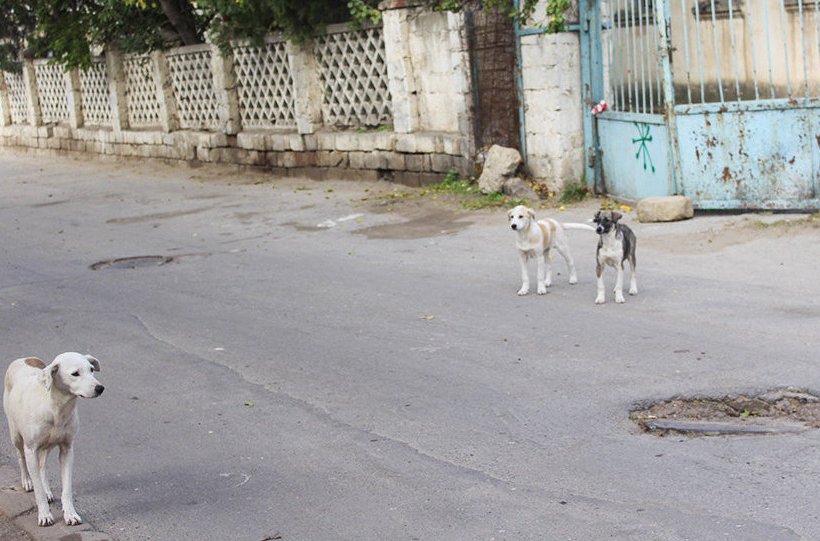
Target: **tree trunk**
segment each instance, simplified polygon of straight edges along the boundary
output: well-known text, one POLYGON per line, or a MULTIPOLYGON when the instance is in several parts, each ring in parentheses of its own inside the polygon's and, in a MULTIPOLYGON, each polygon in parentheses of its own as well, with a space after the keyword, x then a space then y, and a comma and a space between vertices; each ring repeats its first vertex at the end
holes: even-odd
POLYGON ((198 34, 195 21, 193 14, 193 7, 189 0, 160 0, 160 6, 165 15, 173 26, 182 41, 183 45, 189 45, 198 44, 202 42, 198 34))

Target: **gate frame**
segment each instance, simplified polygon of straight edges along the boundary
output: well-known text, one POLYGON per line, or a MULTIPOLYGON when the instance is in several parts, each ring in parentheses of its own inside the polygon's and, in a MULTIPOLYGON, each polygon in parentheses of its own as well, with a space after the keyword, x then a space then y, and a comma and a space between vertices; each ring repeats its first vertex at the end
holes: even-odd
MULTIPOLYGON (((648 114, 631 111, 607 111, 593 116, 592 107, 605 96, 602 28, 613 27, 601 23, 601 0, 579 0, 584 141, 586 183, 596 193, 606 192, 608 183, 604 163, 606 157, 602 148, 601 126, 614 127, 618 121, 639 124, 659 125, 660 116, 666 132, 667 186, 663 188, 663 180, 644 191, 665 190, 667 195, 692 191, 694 206, 712 209, 765 208, 787 210, 820 208, 820 151, 816 148, 797 145, 795 155, 802 158, 794 170, 784 169, 783 182, 777 182, 777 173, 764 175, 770 183, 770 188, 747 182, 757 172, 750 157, 746 162, 728 164, 736 170, 737 197, 733 199, 728 191, 722 191, 717 178, 708 177, 704 183, 696 184, 692 175, 694 166, 687 161, 688 173, 684 173, 682 152, 697 153, 698 144, 704 142, 698 135, 686 137, 687 149, 683 149, 678 116, 685 117, 690 130, 698 114, 706 114, 705 121, 709 127, 709 113, 720 123, 736 123, 741 135, 748 129, 783 140, 779 117, 758 111, 784 111, 792 124, 806 129, 810 139, 820 136, 817 120, 820 109, 820 98, 811 96, 774 100, 741 100, 733 102, 675 104, 674 81, 671 54, 673 44, 671 33, 671 0, 653 1, 654 19, 658 40, 659 68, 662 72, 663 114, 648 114), (702 186, 706 193, 717 193, 716 198, 700 197, 702 186), (789 181, 791 177, 799 178, 799 183, 789 181), (791 189, 792 195, 780 196, 791 189), (811 167, 808 173, 800 167, 811 167), (796 170, 799 174, 790 176, 796 170)), ((725 164, 707 160, 698 166, 706 173, 715 174, 715 168, 725 164)), ((759 162, 772 161, 776 154, 764 152, 753 157, 759 162)), ((635 188, 632 193, 620 198, 640 198, 635 188)), ((693 133, 700 134, 702 129, 696 127, 693 133)), ((732 155, 733 148, 723 154, 732 155)), ((613 142, 604 140, 604 147, 613 142)), ((615 160, 617 150, 610 159, 615 160)))

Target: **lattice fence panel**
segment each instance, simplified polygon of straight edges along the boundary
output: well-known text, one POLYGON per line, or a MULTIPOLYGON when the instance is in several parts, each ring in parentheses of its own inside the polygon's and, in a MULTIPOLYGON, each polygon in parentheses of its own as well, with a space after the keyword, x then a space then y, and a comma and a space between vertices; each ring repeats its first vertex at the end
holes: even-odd
POLYGON ((111 126, 111 110, 108 72, 105 62, 96 62, 86 70, 80 72, 81 100, 84 122, 91 125, 106 126, 111 126))
POLYGON ((154 80, 153 58, 146 56, 129 56, 124 58, 124 66, 127 94, 128 115, 129 125, 133 127, 153 127, 161 124, 160 107, 159 98, 157 94, 157 86, 154 80))
POLYGON ((234 47, 234 66, 237 79, 237 85, 240 114, 243 128, 257 128, 290 127, 295 125, 293 85, 285 42, 270 42, 261 47, 240 46, 234 47))
POLYGON ((381 28, 372 28, 362 30, 327 34, 317 39, 315 53, 320 65, 320 77, 324 88, 322 109, 326 123, 341 126, 376 126, 392 122, 391 101, 388 85, 383 35, 381 28))
POLYGON ((11 119, 13 124, 28 124, 28 103, 24 80, 22 74, 9 72, 4 72, 5 81, 8 93, 8 97, 11 119))
POLYGON ((219 124, 218 101, 214 89, 210 50, 199 50, 168 55, 169 69, 173 85, 175 100, 180 123, 180 127, 188 129, 217 129, 219 124))
POLYGON ((66 122, 70 120, 67 99, 65 73, 63 67, 57 64, 44 63, 34 63, 36 82, 43 123, 56 122, 66 122))

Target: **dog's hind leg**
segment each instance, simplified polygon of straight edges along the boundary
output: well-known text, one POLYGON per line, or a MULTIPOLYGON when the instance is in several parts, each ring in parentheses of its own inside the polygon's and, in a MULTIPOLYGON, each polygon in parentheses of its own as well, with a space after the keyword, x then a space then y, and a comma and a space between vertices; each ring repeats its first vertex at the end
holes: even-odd
POLYGON ((555 247, 558 252, 564 259, 567 265, 569 273, 569 284, 575 284, 578 282, 577 273, 575 266, 574 261, 570 252, 568 245, 559 243, 557 243, 555 247))
POLYGON ((60 465, 61 471, 62 493, 61 498, 65 524, 68 525, 77 525, 82 523, 82 520, 74 508, 72 480, 73 476, 73 448, 71 444, 65 445, 60 445, 60 465))
POLYGON ((12 436, 16 449, 21 476, 21 486, 25 492, 31 492, 33 489, 33 485, 26 462, 25 458, 23 442, 22 438, 19 436, 12 436))
POLYGON ((49 503, 53 503, 54 499, 53 494, 50 487, 46 470, 47 461, 49 450, 39 449, 37 453, 38 455, 38 473, 40 477, 46 498, 49 503))
POLYGON ((631 272, 629 292, 630 295, 636 295, 638 292, 636 276, 636 259, 634 254, 629 258, 630 264, 630 268, 631 272))
POLYGON ((537 260, 538 264, 537 275, 537 293, 540 295, 546 294, 546 288, 550 286, 552 279, 552 273, 549 250, 547 250, 538 256, 537 260))
POLYGON ((44 488, 42 484, 42 479, 38 472, 39 467, 37 450, 31 447, 25 446, 24 453, 27 467, 29 472, 35 474, 30 476, 32 481, 36 504, 37 505, 38 521, 38 526, 50 526, 54 524, 54 519, 50 511, 48 502, 44 492, 44 488))

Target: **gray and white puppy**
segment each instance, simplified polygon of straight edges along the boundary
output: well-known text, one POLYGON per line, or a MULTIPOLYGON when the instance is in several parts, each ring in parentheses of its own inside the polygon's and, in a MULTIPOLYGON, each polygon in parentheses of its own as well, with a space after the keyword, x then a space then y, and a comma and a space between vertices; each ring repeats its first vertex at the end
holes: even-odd
POLYGON ((605 287, 603 277, 604 268, 608 265, 613 267, 618 271, 614 291, 616 303, 624 303, 623 289, 624 261, 629 261, 631 269, 631 275, 629 295, 637 295, 636 270, 636 237, 630 228, 624 224, 618 223, 622 216, 618 211, 599 210, 595 215, 593 221, 597 224, 596 231, 599 235, 599 240, 597 248, 597 265, 596 269, 597 281, 597 296, 595 300, 596 305, 605 303, 605 287))

